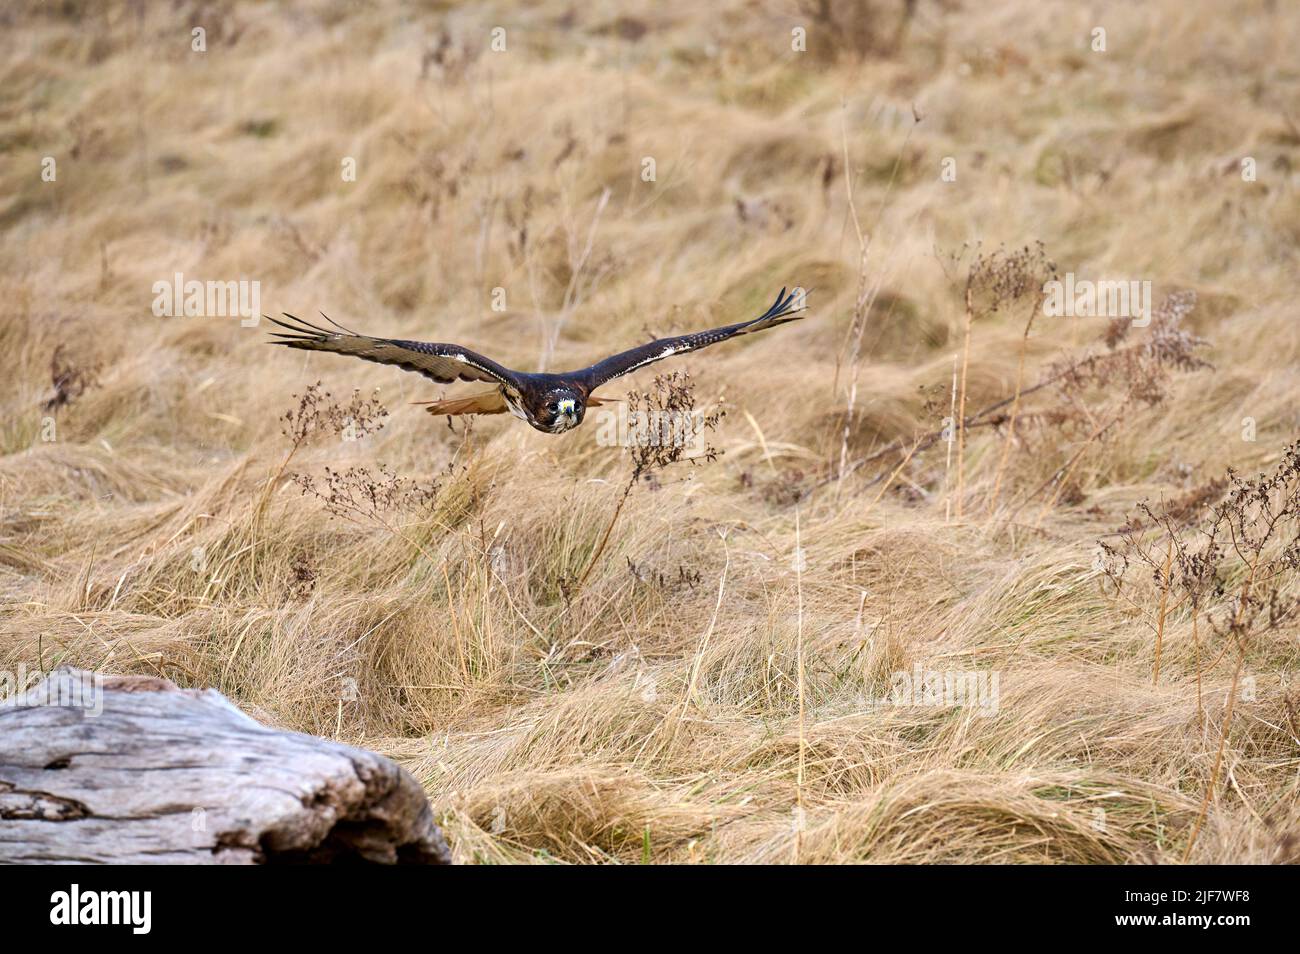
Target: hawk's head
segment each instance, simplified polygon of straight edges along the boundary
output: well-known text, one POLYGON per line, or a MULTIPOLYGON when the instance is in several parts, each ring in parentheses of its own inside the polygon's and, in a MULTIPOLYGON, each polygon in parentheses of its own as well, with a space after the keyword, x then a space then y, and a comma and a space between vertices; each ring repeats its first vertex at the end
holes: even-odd
POLYGON ((586 409, 584 395, 576 389, 567 387, 558 387, 544 392, 529 401, 525 395, 524 404, 525 418, 534 428, 549 433, 557 434, 571 429, 581 423, 586 409))

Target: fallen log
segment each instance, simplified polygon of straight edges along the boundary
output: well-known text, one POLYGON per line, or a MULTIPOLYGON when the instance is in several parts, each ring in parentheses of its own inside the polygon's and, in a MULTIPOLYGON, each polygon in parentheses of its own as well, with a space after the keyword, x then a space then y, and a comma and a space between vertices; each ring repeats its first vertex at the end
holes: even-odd
POLYGON ((410 774, 381 755, 312 736, 268 728, 248 717, 215 690, 186 690, 161 677, 101 675, 60 668, 38 685, 0 704, 0 863, 168 863, 243 864, 361 862, 391 864, 451 864, 451 856, 423 790, 410 774))

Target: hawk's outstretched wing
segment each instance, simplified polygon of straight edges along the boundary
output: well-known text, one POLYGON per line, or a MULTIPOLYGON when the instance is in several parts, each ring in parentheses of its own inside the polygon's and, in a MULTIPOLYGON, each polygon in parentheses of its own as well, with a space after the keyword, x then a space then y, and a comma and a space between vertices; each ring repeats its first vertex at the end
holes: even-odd
POLYGON ((475 352, 457 345, 372 337, 351 332, 324 316, 338 331, 332 331, 287 314, 287 322, 267 317, 271 322, 293 333, 271 332, 278 340, 271 343, 304 350, 322 351, 354 356, 365 360, 396 366, 404 370, 417 372, 437 382, 446 384, 457 380, 472 381, 486 381, 516 386, 518 377, 511 370, 475 352))
POLYGON ((644 366, 671 356, 700 349, 737 336, 767 329, 783 323, 801 318, 802 307, 793 307, 795 293, 787 294, 783 287, 772 306, 762 315, 751 320, 696 333, 659 339, 610 357, 573 375, 584 382, 589 392, 616 377, 627 374, 644 366))

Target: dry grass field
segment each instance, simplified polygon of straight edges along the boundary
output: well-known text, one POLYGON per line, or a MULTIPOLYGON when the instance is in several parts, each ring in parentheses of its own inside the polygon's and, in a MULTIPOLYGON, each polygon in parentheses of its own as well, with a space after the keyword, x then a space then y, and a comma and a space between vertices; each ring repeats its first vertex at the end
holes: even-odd
POLYGON ((0 14, 0 671, 72 665, 215 687, 260 721, 368 747, 397 759, 425 785, 458 861, 489 863, 1276 863, 1300 859, 1296 461, 1287 449, 1300 435, 1300 170, 1300 9, 1286 2, 966 0, 593 4, 16 2, 0 14), (719 457, 655 468, 626 495, 634 455, 601 439, 597 417, 557 438, 503 415, 449 424, 412 403, 467 392, 374 364, 266 347, 268 325, 224 314, 158 316, 155 283, 257 281, 261 313, 325 314, 367 333, 461 343, 523 370, 575 368, 646 340, 757 316, 783 284, 807 289, 808 318, 639 371, 601 394, 654 393, 656 373, 689 370, 699 409, 726 411, 709 438, 719 457), (1041 286, 1051 277, 1151 283, 1151 321, 1047 314, 1041 286), (988 691, 964 700, 905 691, 935 674, 988 691), (1276 478, 1235 494, 1226 472, 1276 478))

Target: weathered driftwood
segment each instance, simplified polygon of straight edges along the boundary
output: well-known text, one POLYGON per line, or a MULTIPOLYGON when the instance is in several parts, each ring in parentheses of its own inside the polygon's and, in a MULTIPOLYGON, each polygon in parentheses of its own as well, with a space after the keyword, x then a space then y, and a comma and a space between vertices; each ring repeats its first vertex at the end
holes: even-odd
POLYGON ((421 786, 405 771, 383 756, 316 737, 266 728, 242 713, 215 690, 182 690, 166 679, 134 676, 102 677, 62 668, 36 687, 0 705, 0 862, 221 863, 352 862, 450 864, 450 855, 421 786))

